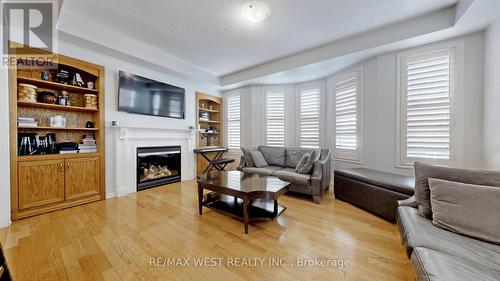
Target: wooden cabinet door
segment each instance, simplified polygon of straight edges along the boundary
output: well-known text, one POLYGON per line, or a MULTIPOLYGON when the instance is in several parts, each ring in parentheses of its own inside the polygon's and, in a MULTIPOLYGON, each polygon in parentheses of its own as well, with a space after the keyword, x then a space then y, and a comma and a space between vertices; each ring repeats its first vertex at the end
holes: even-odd
POLYGON ((48 160, 44 161, 22 162, 18 163, 18 199, 19 209, 25 209, 60 202, 65 200, 64 193, 64 160, 48 160))
POLYGON ((65 159, 66 172, 65 177, 66 201, 67 200, 93 195, 100 194, 100 170, 99 157, 92 157, 88 158, 65 159))

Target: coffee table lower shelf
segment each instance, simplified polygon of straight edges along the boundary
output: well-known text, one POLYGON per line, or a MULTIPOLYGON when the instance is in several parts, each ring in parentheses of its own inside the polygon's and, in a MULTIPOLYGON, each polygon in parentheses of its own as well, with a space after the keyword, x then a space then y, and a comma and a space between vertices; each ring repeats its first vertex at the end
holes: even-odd
MULTIPOLYGON (((248 207, 249 221, 264 220, 273 220, 282 214, 286 209, 286 207, 276 202, 276 211, 275 208, 275 200, 255 199, 250 202, 248 207)), ((204 199, 203 206, 211 209, 215 211, 243 221, 244 220, 243 209, 243 200, 238 198, 223 195, 219 195, 219 199, 205 200, 204 199)), ((215 193, 211 193, 206 197, 211 197, 218 196, 215 193)))

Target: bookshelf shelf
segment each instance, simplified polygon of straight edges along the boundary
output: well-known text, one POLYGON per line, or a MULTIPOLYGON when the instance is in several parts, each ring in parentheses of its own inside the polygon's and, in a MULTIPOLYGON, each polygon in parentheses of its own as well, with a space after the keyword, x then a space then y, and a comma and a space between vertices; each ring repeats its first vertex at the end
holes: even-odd
POLYGON ((28 107, 45 108, 59 110, 75 111, 88 112, 97 112, 100 110, 98 109, 94 109, 82 107, 72 106, 66 106, 54 104, 49 104, 37 102, 21 101, 17 101, 18 106, 21 107, 28 107))
POLYGON ((73 131, 99 131, 99 128, 76 128, 68 127, 64 128, 60 127, 53 127, 39 126, 37 127, 21 126, 16 127, 21 130, 45 130, 43 131, 51 130, 64 131, 62 130, 73 131))
POLYGON ((98 94, 99 92, 98 90, 81 87, 70 85, 60 83, 51 81, 47 81, 28 77, 22 76, 18 76, 17 78, 18 82, 32 84, 36 86, 52 89, 62 90, 79 93, 98 94))

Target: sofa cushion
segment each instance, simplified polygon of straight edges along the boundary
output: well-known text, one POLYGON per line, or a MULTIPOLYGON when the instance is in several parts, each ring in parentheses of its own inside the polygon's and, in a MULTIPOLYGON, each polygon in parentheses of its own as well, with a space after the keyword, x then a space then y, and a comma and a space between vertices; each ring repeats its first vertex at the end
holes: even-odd
POLYGON ((284 167, 274 166, 268 166, 266 167, 259 168, 255 167, 245 167, 241 170, 245 173, 252 173, 266 175, 270 176, 271 175, 276 171, 284 169, 282 168, 284 167))
POLYGON ((429 178, 429 183, 431 194, 431 203, 433 218, 432 223, 436 226, 460 234, 476 238, 493 243, 500 244, 500 219, 498 213, 498 209, 500 205, 500 187, 495 187, 467 184, 429 178))
POLYGON ((280 166, 284 168, 285 166, 285 153, 286 149, 284 147, 280 147, 262 146, 262 145, 257 148, 261 152, 265 159, 268 164, 274 166, 280 166))
POLYGON ((468 260, 464 260, 458 257, 430 249, 421 247, 414 248, 411 258, 411 261, 415 270, 416 280, 435 281, 446 281, 450 280, 457 281, 495 281, 500 280, 500 272, 485 266, 483 264, 468 260))
POLYGON ((251 151, 250 154, 256 167, 260 168, 269 166, 268 165, 268 164, 264 158, 261 152, 259 151, 251 151))
POLYGON ((495 186, 500 187, 500 172, 493 171, 477 170, 450 168, 426 164, 418 162, 415 162, 414 166, 415 168, 415 175, 416 179, 415 184, 415 194, 418 205, 418 211, 423 216, 430 219, 432 218, 432 212, 430 198, 430 192, 428 179, 433 178, 458 182, 478 185, 495 186))
POLYGON ((242 152, 245 160, 246 167, 255 167, 255 165, 250 153, 252 151, 258 151, 257 148, 247 148, 241 147, 242 152))
POLYGON ((294 169, 290 168, 286 168, 281 170, 273 172, 273 176, 277 177, 282 180, 295 184, 302 185, 310 185, 310 183, 311 175, 305 174, 300 174, 295 172, 294 169))
POLYGON ((294 170, 297 174, 298 172, 304 165, 307 161, 310 155, 311 154, 308 153, 304 154, 297 164, 297 165, 294 170))
POLYGON ((411 196, 414 194, 414 189, 415 179, 411 177, 405 176, 374 170, 363 168, 351 168, 347 169, 342 169, 333 171, 337 175, 345 177, 363 182, 401 193, 411 196))
POLYGON ((298 148, 297 148, 286 148, 286 161, 285 166, 288 168, 295 168, 300 160, 304 154, 309 153, 313 151, 317 151, 318 153, 317 157, 319 158, 321 155, 321 150, 319 149, 298 148))
POLYGON ((466 260, 479 263, 485 266, 500 271, 500 246, 494 244, 471 238, 435 227, 430 220, 420 216, 417 208, 407 207, 398 207, 397 218, 404 244, 407 248, 409 254, 417 247, 422 247, 445 253, 466 260))

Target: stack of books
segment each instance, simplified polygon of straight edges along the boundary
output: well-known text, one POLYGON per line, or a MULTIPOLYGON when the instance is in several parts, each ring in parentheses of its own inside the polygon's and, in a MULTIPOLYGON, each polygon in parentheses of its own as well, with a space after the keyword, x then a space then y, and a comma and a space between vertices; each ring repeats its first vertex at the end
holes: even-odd
POLYGON ((57 145, 60 154, 70 154, 77 153, 79 152, 78 145, 78 144, 71 142, 63 142, 65 143, 60 143, 57 145))
POLYGON ((18 117, 18 121, 17 122, 19 127, 38 127, 38 123, 34 118, 22 117, 18 117))
POLYGON ((84 137, 81 144, 79 144, 80 153, 93 153, 97 152, 97 147, 94 136, 84 136, 84 137))

